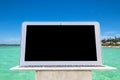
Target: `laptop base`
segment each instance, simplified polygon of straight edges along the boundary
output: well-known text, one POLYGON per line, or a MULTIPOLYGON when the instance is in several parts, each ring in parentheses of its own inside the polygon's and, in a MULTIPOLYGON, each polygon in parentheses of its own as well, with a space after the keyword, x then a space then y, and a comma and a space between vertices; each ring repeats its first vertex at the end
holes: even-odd
POLYGON ((10 69, 13 70, 34 70, 36 75, 36 80, 92 80, 92 70, 112 70, 116 68, 107 66, 103 67, 23 67, 17 66, 10 69))

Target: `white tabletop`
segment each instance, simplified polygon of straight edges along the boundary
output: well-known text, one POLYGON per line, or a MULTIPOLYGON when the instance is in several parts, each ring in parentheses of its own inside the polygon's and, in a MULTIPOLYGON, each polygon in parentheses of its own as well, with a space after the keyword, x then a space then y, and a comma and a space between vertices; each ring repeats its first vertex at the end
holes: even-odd
POLYGON ((40 70, 42 71, 47 70, 45 71, 50 70, 113 70, 117 68, 108 66, 100 67, 24 67, 16 66, 10 69, 11 70, 36 70, 34 71, 40 70))

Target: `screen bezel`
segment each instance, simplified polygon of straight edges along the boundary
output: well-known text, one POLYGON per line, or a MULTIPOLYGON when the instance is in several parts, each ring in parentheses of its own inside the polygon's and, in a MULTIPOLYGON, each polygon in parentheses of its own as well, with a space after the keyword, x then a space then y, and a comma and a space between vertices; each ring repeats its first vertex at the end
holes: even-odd
POLYGON ((35 66, 33 65, 40 66, 49 66, 64 65, 74 65, 72 66, 76 65, 80 66, 78 65, 102 65, 102 60, 101 47, 100 30, 99 23, 97 22, 23 22, 22 27, 22 33, 21 44, 21 48, 20 52, 21 50, 20 55, 21 53, 20 58, 20 66, 35 66), (25 49, 26 39, 26 35, 27 25, 94 25, 95 29, 95 37, 96 45, 97 57, 97 61, 25 61, 25 49))

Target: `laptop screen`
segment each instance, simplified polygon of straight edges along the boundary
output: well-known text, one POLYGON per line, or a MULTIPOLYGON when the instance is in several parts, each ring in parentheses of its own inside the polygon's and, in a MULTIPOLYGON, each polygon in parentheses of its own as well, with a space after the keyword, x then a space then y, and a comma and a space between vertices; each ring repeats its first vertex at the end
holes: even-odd
POLYGON ((26 32, 26 37, 25 54, 25 61, 97 61, 96 43, 95 36, 95 29, 94 25, 27 25, 26 32))
POLYGON ((22 31, 21 46, 20 65, 21 66, 45 66, 68 65, 74 65, 72 66, 79 65, 102 65, 101 47, 100 38, 100 30, 99 23, 97 22, 24 22, 22 25, 22 31))

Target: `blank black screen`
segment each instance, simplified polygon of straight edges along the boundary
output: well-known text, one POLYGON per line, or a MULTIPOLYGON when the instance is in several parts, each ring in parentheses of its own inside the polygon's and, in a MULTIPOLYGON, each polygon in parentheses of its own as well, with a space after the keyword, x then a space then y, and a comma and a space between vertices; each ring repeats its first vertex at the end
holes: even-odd
POLYGON ((26 37, 26 42, 25 57, 25 61, 96 61, 97 59, 96 55, 96 51, 95 32, 94 25, 29 25, 27 26, 26 37))

